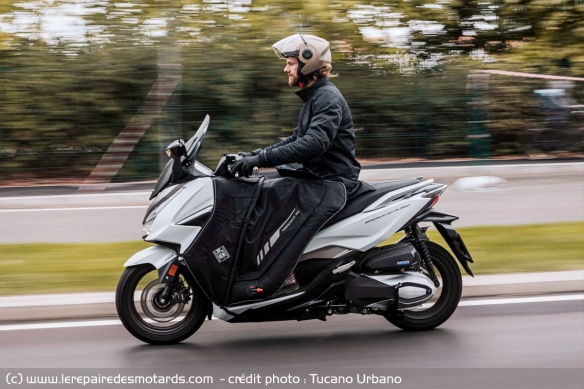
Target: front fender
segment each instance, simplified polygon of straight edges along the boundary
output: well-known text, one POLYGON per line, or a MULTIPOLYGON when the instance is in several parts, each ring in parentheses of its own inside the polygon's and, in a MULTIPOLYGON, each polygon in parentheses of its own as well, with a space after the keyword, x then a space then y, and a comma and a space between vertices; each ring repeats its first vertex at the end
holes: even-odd
POLYGON ((125 262, 123 266, 128 267, 140 265, 145 264, 152 264, 156 269, 160 269, 173 260, 177 257, 177 253, 173 250, 167 247, 156 245, 145 249, 136 253, 125 262))

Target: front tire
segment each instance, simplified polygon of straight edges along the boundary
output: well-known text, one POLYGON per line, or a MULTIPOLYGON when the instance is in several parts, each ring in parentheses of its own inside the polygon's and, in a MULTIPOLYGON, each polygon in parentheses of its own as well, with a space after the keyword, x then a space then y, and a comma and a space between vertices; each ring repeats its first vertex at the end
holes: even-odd
POLYGON ((440 281, 440 286, 436 294, 437 298, 430 307, 413 310, 405 310, 402 316, 395 317, 385 316, 388 321, 394 325, 406 331, 422 331, 432 329, 442 324, 453 314, 457 307, 462 294, 462 279, 460 271, 456 262, 450 253, 436 243, 428 241, 426 243, 438 277, 440 281))
POLYGON ((182 268, 178 276, 178 286, 173 293, 173 301, 165 305, 161 305, 156 298, 165 285, 158 281, 158 271, 151 265, 140 265, 125 269, 118 283, 116 291, 116 306, 118 315, 124 326, 131 334, 140 340, 154 345, 175 344, 188 338, 199 329, 210 309, 210 304, 196 283, 194 279, 186 269, 182 268), (180 294, 188 297, 188 302, 184 303, 180 301, 180 294))

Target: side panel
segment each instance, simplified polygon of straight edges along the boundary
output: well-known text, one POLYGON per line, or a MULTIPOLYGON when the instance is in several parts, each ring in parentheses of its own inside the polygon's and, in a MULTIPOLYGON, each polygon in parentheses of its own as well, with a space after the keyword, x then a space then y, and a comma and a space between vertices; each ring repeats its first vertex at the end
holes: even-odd
POLYGON ((304 254, 329 246, 341 246, 351 250, 366 251, 387 239, 398 231, 425 206, 431 201, 420 194, 407 199, 394 201, 383 207, 369 212, 357 214, 339 222, 317 233, 305 251, 304 254))
POLYGON ((377 209, 385 207, 391 204, 394 200, 399 198, 405 195, 412 193, 417 190, 427 187, 433 184, 434 180, 430 179, 422 182, 389 192, 363 210, 364 213, 370 212, 377 209))
POLYGON ((155 268, 159 269, 172 260, 178 256, 175 251, 169 248, 161 246, 152 246, 136 253, 125 262, 123 266, 126 267, 134 266, 144 264, 152 264, 155 268))
POLYGON ((189 247, 201 230, 201 226, 180 225, 181 221, 189 220, 191 216, 211 210, 214 204, 214 196, 212 178, 199 178, 184 185, 180 193, 176 195, 173 200, 160 211, 153 223, 150 232, 146 240, 151 241, 167 242, 180 245, 180 253, 182 254, 189 247))

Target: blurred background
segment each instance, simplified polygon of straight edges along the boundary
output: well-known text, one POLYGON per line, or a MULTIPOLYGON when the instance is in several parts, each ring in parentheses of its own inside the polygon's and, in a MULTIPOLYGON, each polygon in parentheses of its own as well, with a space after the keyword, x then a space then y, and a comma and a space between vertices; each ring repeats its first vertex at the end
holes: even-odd
MULTIPOLYGON (((167 373, 178 366, 193 372, 216 375, 259 371, 294 373, 324 371, 335 363, 355 369, 384 368, 384 374, 402 374, 401 367, 413 370, 408 380, 431 366, 431 387, 464 387, 445 383, 461 377, 473 387, 544 387, 581 388, 584 359, 584 81, 584 0, 117 0, 0 0, 0 368, 107 368, 159 367, 167 373), (463 300, 455 315, 437 331, 409 335, 391 328, 382 317, 338 316, 324 324, 320 322, 251 324, 240 329, 214 319, 182 347, 153 349, 138 344, 117 321, 113 294, 127 258, 150 244, 140 241, 142 222, 154 181, 167 160, 164 148, 176 138, 189 139, 208 113, 212 120, 198 159, 212 169, 225 152, 248 151, 271 144, 293 132, 301 102, 288 85, 283 63, 270 48, 273 43, 296 32, 325 37, 332 45, 334 80, 351 107, 357 136, 357 157, 365 167, 360 179, 373 181, 424 176, 451 185, 436 207, 461 217, 455 224, 473 257, 474 280, 465 275, 463 300), (515 374, 533 383, 519 386, 516 379, 495 380, 515 374), (509 368, 540 368, 541 375, 509 368), (459 374, 449 368, 481 368, 459 374)), ((429 236, 445 246, 434 230, 429 236)))
POLYGON ((292 133, 301 102, 285 82, 284 63, 274 55, 270 45, 282 38, 297 32, 319 35, 331 41, 336 84, 350 103, 357 132, 358 158, 363 161, 511 158, 581 157, 583 149, 584 98, 584 2, 580 0, 490 0, 468 1, 434 0, 386 1, 144 0, 0 0, 0 185, 14 184, 93 181, 125 182, 155 179, 166 159, 162 149, 175 138, 189 138, 207 113, 213 118, 201 158, 213 168, 222 153, 250 150, 273 143, 292 133), (100 176, 95 170, 100 163, 111 168, 100 176))

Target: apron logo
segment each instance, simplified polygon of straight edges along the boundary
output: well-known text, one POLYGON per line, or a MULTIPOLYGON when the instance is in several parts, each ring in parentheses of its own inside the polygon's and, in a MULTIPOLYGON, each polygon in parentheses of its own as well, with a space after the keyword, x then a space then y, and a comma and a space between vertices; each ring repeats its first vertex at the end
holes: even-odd
POLYGON ((224 246, 221 246, 221 247, 213 251, 213 253, 215 256, 218 262, 221 263, 227 259, 231 257, 224 246))
POLYGON ((256 258, 257 264, 259 266, 269 251, 274 245, 279 238, 280 237, 280 233, 285 231, 289 227, 300 212, 294 209, 287 219, 265 244, 263 248, 259 253, 256 258))

